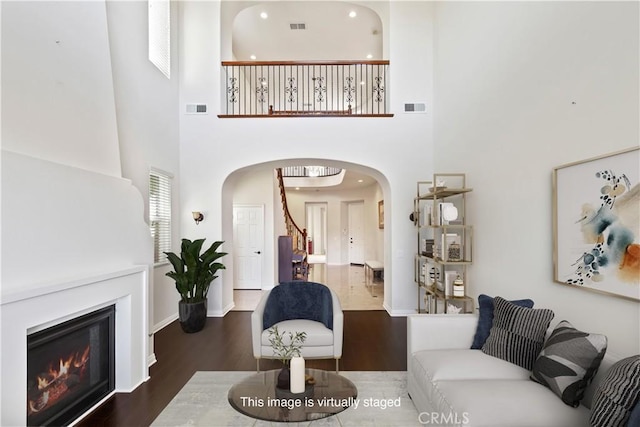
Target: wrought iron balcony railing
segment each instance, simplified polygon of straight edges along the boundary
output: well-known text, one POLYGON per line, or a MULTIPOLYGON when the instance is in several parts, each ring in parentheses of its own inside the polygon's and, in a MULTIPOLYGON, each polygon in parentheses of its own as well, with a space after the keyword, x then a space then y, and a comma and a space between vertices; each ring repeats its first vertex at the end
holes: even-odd
POLYGON ((388 81, 387 76, 389 61, 314 61, 300 62, 294 61, 278 62, 274 61, 228 62, 222 62, 225 93, 223 112, 219 117, 227 118, 252 117, 333 116, 364 117, 391 117, 387 104, 388 81))
POLYGON ((332 176, 340 174, 342 170, 341 168, 322 166, 290 166, 281 168, 282 170, 282 175, 284 178, 295 177, 325 177, 332 176))

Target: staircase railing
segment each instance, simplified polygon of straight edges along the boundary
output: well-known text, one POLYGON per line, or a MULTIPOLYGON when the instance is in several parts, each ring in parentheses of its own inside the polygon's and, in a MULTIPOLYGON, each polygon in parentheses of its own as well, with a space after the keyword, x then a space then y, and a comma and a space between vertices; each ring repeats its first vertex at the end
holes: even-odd
POLYGON ((299 251, 306 251, 307 232, 306 228, 300 228, 293 219, 290 213, 287 202, 286 194, 283 177, 282 168, 277 168, 277 175, 283 209, 284 213, 287 235, 292 236, 293 243, 293 247, 299 251))

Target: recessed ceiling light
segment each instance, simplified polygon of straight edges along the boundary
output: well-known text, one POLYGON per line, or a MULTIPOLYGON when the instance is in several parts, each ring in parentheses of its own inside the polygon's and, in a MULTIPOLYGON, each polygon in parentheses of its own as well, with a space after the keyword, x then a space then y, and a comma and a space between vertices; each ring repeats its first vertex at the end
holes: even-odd
POLYGON ((256 55, 250 55, 250 59, 252 60, 256 60, 256 55))
POLYGON ((350 11, 348 16, 352 18, 355 18, 357 15, 355 11, 350 11))
POLYGON ((266 12, 262 12, 261 11, 260 16, 262 19, 266 19, 268 18, 268 14, 266 12))
POLYGON ((356 182, 361 183, 365 181, 362 179, 358 179, 358 181, 356 182))
POLYGON ((367 57, 367 59, 372 59, 373 55, 371 54, 369 54, 365 57, 367 57))
POLYGON ((296 187, 295 190, 300 190, 300 187, 296 187))

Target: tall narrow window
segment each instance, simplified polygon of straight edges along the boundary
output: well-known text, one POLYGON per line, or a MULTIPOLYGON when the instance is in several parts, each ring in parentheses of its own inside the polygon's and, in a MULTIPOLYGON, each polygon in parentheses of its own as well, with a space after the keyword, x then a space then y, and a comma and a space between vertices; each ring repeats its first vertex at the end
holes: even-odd
POLYGON ((155 170, 151 170, 149 177, 149 221, 151 234, 154 242, 154 263, 160 263, 166 261, 166 256, 163 252, 171 250, 171 184, 172 178, 169 174, 155 170))
POLYGON ((170 78, 170 0, 148 0, 148 28, 149 50, 149 60, 168 78, 170 78))

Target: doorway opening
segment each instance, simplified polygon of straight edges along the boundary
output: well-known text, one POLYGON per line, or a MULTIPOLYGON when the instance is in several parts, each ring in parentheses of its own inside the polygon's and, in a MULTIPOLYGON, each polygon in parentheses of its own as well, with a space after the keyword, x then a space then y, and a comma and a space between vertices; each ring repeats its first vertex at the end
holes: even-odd
POLYGON ((225 183, 222 198, 230 203, 222 208, 229 211, 229 221, 223 224, 223 239, 235 242, 237 230, 232 221, 234 207, 241 205, 262 205, 264 209, 263 247, 261 251, 262 267, 262 284, 260 288, 239 289, 237 285, 239 272, 236 263, 226 272, 223 287, 223 304, 233 310, 251 310, 263 292, 273 287, 277 282, 278 251, 277 246, 278 236, 287 234, 285 226, 276 169, 287 167, 301 167, 307 165, 321 165, 343 169, 343 178, 338 184, 307 186, 285 181, 288 208, 292 216, 300 227, 307 229, 309 238, 304 246, 310 255, 309 264, 309 279, 330 285, 340 286, 341 298, 345 303, 342 309, 353 310, 385 310, 385 288, 391 284, 379 282, 375 295, 365 286, 364 273, 365 260, 384 260, 386 232, 378 227, 378 204, 388 190, 388 182, 380 172, 365 166, 351 163, 319 159, 284 159, 276 161, 246 166, 230 174, 225 183))
POLYGON ((305 202, 305 207, 306 217, 305 221, 307 232, 307 252, 309 264, 324 264, 327 260, 327 229, 328 231, 327 220, 328 204, 325 202, 305 202))

